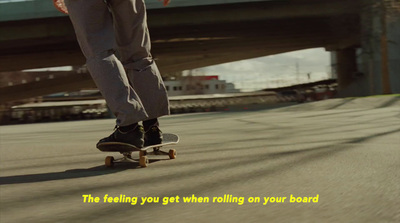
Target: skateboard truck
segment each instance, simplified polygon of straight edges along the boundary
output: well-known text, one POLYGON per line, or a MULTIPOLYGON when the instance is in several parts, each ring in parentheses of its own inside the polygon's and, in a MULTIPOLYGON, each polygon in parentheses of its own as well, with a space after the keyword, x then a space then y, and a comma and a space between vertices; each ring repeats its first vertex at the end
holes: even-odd
MULTIPOLYGON (((146 150, 140 150, 139 153, 139 165, 142 167, 147 167, 149 163, 149 159, 146 155, 168 155, 170 159, 175 159, 177 154, 176 150, 175 149, 171 149, 167 152, 163 151, 158 148, 153 148, 155 149, 151 152, 147 152, 146 150)), ((120 153, 124 156, 122 158, 114 159, 114 157, 112 156, 107 156, 105 159, 105 165, 108 167, 113 167, 115 162, 116 163, 129 162, 135 163, 138 161, 132 158, 132 152, 122 152, 120 153)))

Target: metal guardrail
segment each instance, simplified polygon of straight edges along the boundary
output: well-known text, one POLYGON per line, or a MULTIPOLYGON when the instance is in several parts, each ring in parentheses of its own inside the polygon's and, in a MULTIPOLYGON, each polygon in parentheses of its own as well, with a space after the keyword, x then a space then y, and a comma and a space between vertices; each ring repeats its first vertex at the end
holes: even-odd
POLYGON ((223 110, 231 106, 236 106, 240 105, 271 104, 275 103, 297 101, 297 98, 294 96, 281 96, 273 92, 256 92, 254 93, 240 93, 228 94, 208 95, 204 95, 182 96, 170 97, 170 108, 172 113, 180 113, 202 111, 214 111, 223 110))
MULTIPOLYGON (((8 110, 0 111, 0 124, 17 123, 23 123, 47 121, 53 121, 72 120, 92 118, 102 118, 111 117, 111 113, 106 109, 106 102, 102 99, 96 100, 62 101, 51 102, 33 103, 15 106, 8 110)), ((223 111, 235 106, 266 105, 275 104, 285 102, 292 102, 297 101, 296 96, 282 96, 274 92, 256 92, 252 93, 239 93, 225 94, 203 95, 177 96, 170 97, 170 108, 172 114, 197 112, 218 111, 223 111)))

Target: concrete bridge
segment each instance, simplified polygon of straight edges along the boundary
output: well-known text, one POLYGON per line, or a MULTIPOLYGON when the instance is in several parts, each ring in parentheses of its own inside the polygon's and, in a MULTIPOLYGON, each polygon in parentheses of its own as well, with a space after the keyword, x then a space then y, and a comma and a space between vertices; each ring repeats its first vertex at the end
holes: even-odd
MULTIPOLYGON (((159 2, 147 0, 149 26, 152 37, 153 53, 162 72, 171 72, 202 67, 216 64, 310 48, 323 47, 335 53, 339 85, 343 94, 350 95, 364 95, 400 92, 399 68, 400 60, 399 28, 400 20, 400 2, 392 0, 373 1, 369 0, 336 0, 332 1, 314 0, 281 0, 277 1, 255 0, 212 0, 207 1, 181 0, 173 0, 169 7, 163 8, 159 2)), ((74 32, 68 17, 55 10, 50 0, 33 0, 18 2, 0 3, 0 71, 9 71, 67 65, 83 65, 85 61, 76 42, 74 32)), ((54 79, 28 85, 0 88, 1 102, 9 101, 7 95, 24 89, 24 97, 31 97, 56 91, 66 91, 93 85, 89 76, 75 74, 61 80, 54 79), (51 92, 47 92, 48 86, 53 86, 51 92)))

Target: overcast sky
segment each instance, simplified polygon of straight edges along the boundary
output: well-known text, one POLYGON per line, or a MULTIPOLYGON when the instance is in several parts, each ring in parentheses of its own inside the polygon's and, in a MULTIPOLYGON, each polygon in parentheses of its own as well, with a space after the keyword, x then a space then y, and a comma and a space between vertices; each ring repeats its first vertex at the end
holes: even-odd
POLYGON ((265 57, 228 63, 198 69, 193 73, 200 75, 218 75, 222 79, 235 84, 236 88, 244 90, 256 90, 266 88, 271 88, 285 85, 308 82, 309 81, 307 73, 310 73, 310 81, 315 81, 329 78, 330 72, 330 54, 322 48, 318 48, 316 49, 312 49, 297 51, 265 57))

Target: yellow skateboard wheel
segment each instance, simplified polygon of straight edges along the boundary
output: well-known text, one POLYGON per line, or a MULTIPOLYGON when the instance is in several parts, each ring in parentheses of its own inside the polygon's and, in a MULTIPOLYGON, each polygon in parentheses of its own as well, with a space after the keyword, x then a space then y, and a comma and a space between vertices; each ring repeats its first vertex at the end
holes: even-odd
POLYGON ((142 150, 140 151, 139 152, 139 157, 141 157, 146 156, 147 152, 143 150, 142 150))
POLYGON ((114 165, 114 157, 110 156, 107 156, 105 159, 105 165, 108 167, 113 167, 114 165))
POLYGON ((169 154, 168 154, 170 158, 171 159, 175 159, 177 155, 177 153, 175 149, 171 149, 170 151, 169 149, 169 154))
POLYGON ((139 160, 139 165, 142 167, 147 167, 149 163, 149 162, 148 158, 145 156, 141 156, 139 160))

